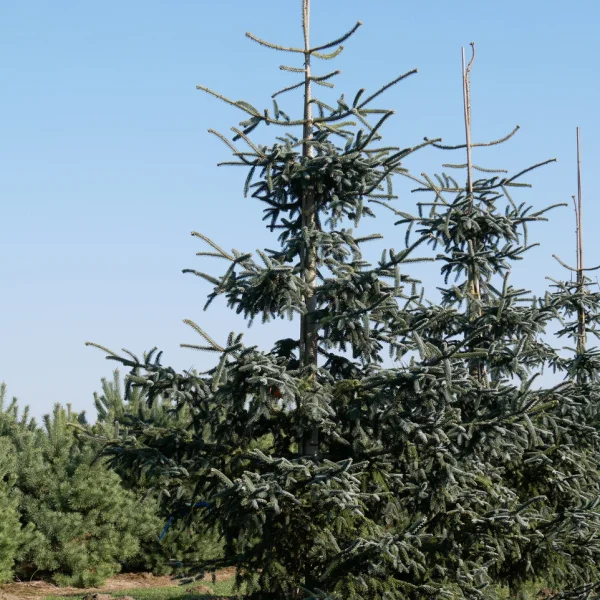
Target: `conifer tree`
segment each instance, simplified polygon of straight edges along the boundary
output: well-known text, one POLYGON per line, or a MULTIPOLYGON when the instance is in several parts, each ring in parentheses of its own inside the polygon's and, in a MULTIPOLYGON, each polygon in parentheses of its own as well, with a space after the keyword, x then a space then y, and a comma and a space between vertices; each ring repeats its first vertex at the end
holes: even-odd
MULTIPOLYGON (((580 158, 580 133, 577 127, 577 199, 574 195, 576 229, 576 266, 572 268, 555 255, 558 262, 575 276, 575 280, 558 280, 549 278, 553 289, 547 296, 545 303, 554 310, 560 326, 556 334, 560 338, 567 338, 571 343, 549 361, 553 369, 564 373, 566 382, 569 386, 569 401, 560 407, 560 434, 554 446, 545 452, 544 461, 537 460, 531 467, 537 467, 533 473, 527 473, 533 485, 540 486, 536 482, 543 478, 546 488, 545 492, 557 505, 557 509, 569 514, 572 510, 572 499, 568 496, 578 495, 580 499, 577 516, 582 522, 577 533, 582 536, 569 545, 563 564, 559 565, 560 570, 568 569, 573 555, 585 554, 596 557, 600 551, 592 533, 599 519, 597 486, 589 485, 589 473, 598 466, 597 457, 600 450, 598 436, 600 429, 600 349, 592 344, 600 335, 598 328, 600 321, 600 293, 589 275, 600 267, 584 267, 581 171, 580 158), (549 465, 559 461, 563 469, 550 472, 549 465), (547 456, 555 459, 548 464, 547 456)), ((570 597, 585 599, 600 597, 600 579, 595 569, 596 576, 574 591, 570 597)))
MULTIPOLYGON (((507 584, 513 597, 520 599, 527 582, 543 581, 556 589, 567 589, 598 579, 597 560, 599 549, 594 540, 598 527, 598 425, 593 394, 584 403, 572 380, 549 389, 534 389, 534 382, 546 366, 562 363, 556 350, 545 342, 543 335, 548 324, 568 303, 564 295, 536 299, 526 290, 513 289, 509 282, 512 261, 518 260, 529 247, 527 226, 531 221, 544 220, 548 208, 535 212, 528 206, 514 202, 511 188, 525 186, 516 179, 541 163, 512 177, 494 176, 494 171, 473 166, 469 145, 470 109, 469 73, 472 60, 464 75, 467 164, 444 166, 467 169, 467 185, 461 190, 452 177, 441 175, 435 183, 428 177, 417 191, 430 191, 436 198, 430 205, 420 203, 418 224, 428 223, 435 245, 446 250, 437 257, 447 264, 442 269, 447 284, 450 275, 465 274, 462 285, 442 288, 442 307, 455 309, 466 303, 462 326, 454 331, 465 339, 471 336, 470 351, 487 352, 487 357, 471 362, 470 373, 479 382, 477 395, 461 408, 464 417, 477 418, 485 408, 497 413, 495 421, 509 421, 482 433, 490 450, 479 457, 501 458, 495 466, 497 481, 503 482, 513 499, 526 509, 496 541, 494 552, 501 558, 488 568, 493 580, 507 584), (473 182, 471 173, 475 170, 485 173, 483 178, 473 182), (453 203, 446 203, 445 194, 457 194, 453 203), (500 201, 508 204, 502 215, 498 210, 500 201), (426 220, 422 218, 426 207, 431 210, 426 220)), ((462 146, 436 146, 446 150, 457 150, 462 146)), ((411 223, 410 216, 401 222, 411 223)))
POLYGON ((16 398, 12 399, 10 403, 6 404, 6 386, 3 382, 0 386, 0 506, 1 510, 0 529, 0 581, 9 581, 19 569, 24 555, 35 543, 37 539, 33 524, 24 522, 21 511, 21 505, 23 498, 19 485, 19 470, 21 462, 14 442, 15 438, 27 438, 37 427, 34 419, 30 418, 28 407, 20 412, 16 398))
MULTIPOLYGON (((86 436, 99 436, 105 439, 113 439, 120 434, 126 436, 129 428, 140 422, 146 427, 151 426, 160 436, 175 428, 185 431, 191 422, 187 409, 176 411, 168 397, 157 399, 150 406, 143 388, 134 388, 128 398, 124 398, 119 370, 115 369, 112 380, 102 379, 102 394, 94 393, 94 404, 98 415, 95 425, 80 430, 86 436)), ((153 535, 141 537, 139 541, 140 546, 138 552, 124 562, 123 571, 149 571, 156 575, 173 574, 175 565, 181 562, 200 562, 220 555, 221 545, 213 533, 206 531, 206 527, 185 527, 182 522, 175 522, 166 529, 159 539, 155 528, 153 535)), ((161 524, 169 521, 169 513, 161 510, 160 503, 152 495, 154 483, 138 477, 127 468, 116 468, 117 472, 121 478, 123 486, 151 505, 156 515, 152 522, 160 519, 161 524)))
POLYGON ((383 92, 416 71, 404 74, 369 95, 361 88, 350 103, 344 96, 329 104, 313 95, 313 86, 330 87, 337 72, 314 74, 313 59, 334 59, 361 23, 330 43, 312 45, 309 36, 309 0, 302 0, 303 47, 282 46, 248 35, 259 44, 303 59, 301 66, 282 65, 282 70, 300 75, 300 81, 275 93, 272 112, 198 87, 247 114, 231 140, 213 131, 233 152, 232 164, 249 168, 244 192, 263 204, 268 228, 279 233, 277 249, 256 252, 227 251, 205 234, 193 233, 208 246, 198 254, 227 262, 228 268, 219 276, 188 269, 213 285, 207 305, 220 296, 249 320, 299 317, 299 338, 279 340, 271 351, 245 346, 241 335, 232 333, 222 345, 192 321, 186 321, 205 341, 184 346, 216 353, 219 364, 206 373, 178 372, 162 365, 156 352, 123 356, 99 346, 129 369, 127 395, 143 388, 149 405, 167 396, 177 409, 189 411, 190 425, 160 430, 138 419, 105 450, 116 467, 138 470, 160 488, 173 515, 211 527, 224 537, 223 557, 197 565, 198 569, 235 565, 248 598, 281 600, 285 598, 357 599, 492 598, 506 585, 517 595, 526 584, 545 579, 565 590, 596 578, 598 517, 592 497, 599 496, 595 427, 584 422, 587 448, 583 462, 572 443, 576 415, 585 419, 570 381, 548 389, 535 388, 536 372, 558 358, 541 336, 558 309, 549 296, 539 300, 509 284, 510 270, 528 249, 527 224, 546 219, 547 208, 535 210, 512 199, 514 188, 525 187, 520 178, 541 163, 511 176, 473 165, 470 138, 470 64, 465 70, 466 143, 449 147, 427 137, 423 145, 467 152, 467 164, 446 167, 467 170, 464 185, 449 175, 414 177, 400 163, 420 145, 398 148, 381 142, 381 128, 394 112, 374 105, 383 92), (376 264, 367 262, 361 246, 382 236, 355 234, 361 220, 381 213, 395 216, 406 243, 403 251, 385 250, 376 264), (409 272, 429 243, 444 279, 441 304, 426 301, 423 290, 409 272), (432 195, 414 211, 395 208, 392 175, 417 180, 416 192, 432 195), (275 99, 295 89, 303 90, 300 117, 289 117, 275 99), (263 123, 285 133, 269 146, 254 143, 249 134, 263 123), (383 366, 386 351, 395 362, 392 367, 383 366))
POLYGON ((92 586, 102 583, 104 579, 120 571, 123 562, 138 553, 140 539, 156 536, 155 531, 160 525, 160 520, 150 505, 138 501, 131 492, 124 489, 118 476, 106 468, 104 461, 94 461, 99 451, 88 441, 78 440, 69 422, 84 424, 82 416, 56 405, 52 413, 44 417, 44 429, 24 417, 16 420, 17 407, 14 402, 1 417, 8 426, 1 429, 0 442, 10 442, 16 465, 15 470, 20 516, 26 535, 19 542, 17 572, 21 577, 48 576, 61 585, 92 586))
POLYGON ((15 463, 12 445, 5 439, 0 437, 0 505, 1 509, 0 528, 0 583, 4 583, 12 578, 15 561, 22 542, 23 535, 18 507, 18 491, 15 487, 15 463))

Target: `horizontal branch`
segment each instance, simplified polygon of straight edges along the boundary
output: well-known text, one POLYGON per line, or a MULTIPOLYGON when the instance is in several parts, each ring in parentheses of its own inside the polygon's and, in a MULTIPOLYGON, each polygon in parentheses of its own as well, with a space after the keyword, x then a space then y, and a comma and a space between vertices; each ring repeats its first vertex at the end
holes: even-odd
POLYGON ((552 257, 556 259, 563 267, 573 272, 586 271, 594 271, 600 269, 600 265, 595 267, 579 269, 570 267, 570 266, 563 262, 557 255, 553 254, 552 257))
POLYGON ((321 46, 315 47, 309 50, 310 54, 336 46, 340 44, 353 35, 362 24, 361 20, 357 22, 352 29, 342 36, 333 41, 321 46))
MULTIPOLYGON (((471 148, 476 147, 486 147, 500 144, 510 139, 521 128, 518 124, 509 134, 502 138, 490 142, 484 143, 474 143, 470 145, 471 148)), ((453 146, 449 146, 438 144, 433 144, 436 148, 444 150, 455 150, 467 148, 467 144, 462 144, 453 146)), ((427 141, 429 138, 423 138, 427 141)))
POLYGON ((530 172, 536 169, 551 163, 553 162, 557 162, 557 158, 553 158, 536 164, 523 170, 512 177, 508 179, 503 179, 499 185, 504 185, 508 184, 517 179, 526 173, 530 172))
POLYGON ((273 49, 281 51, 292 52, 304 54, 304 50, 299 48, 290 47, 286 47, 268 42, 259 38, 255 36, 248 31, 245 35, 250 39, 258 43, 263 46, 273 49))

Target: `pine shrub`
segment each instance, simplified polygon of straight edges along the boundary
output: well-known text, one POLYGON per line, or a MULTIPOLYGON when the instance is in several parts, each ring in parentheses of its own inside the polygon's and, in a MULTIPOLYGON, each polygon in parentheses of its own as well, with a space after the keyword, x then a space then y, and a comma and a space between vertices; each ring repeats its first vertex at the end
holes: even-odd
POLYGON ((3 443, 11 443, 16 461, 16 485, 19 491, 18 500, 21 521, 28 533, 18 548, 19 561, 16 570, 22 578, 49 576, 58 584, 85 587, 99 585, 107 578, 119 572, 122 563, 139 552, 140 540, 154 535, 160 522, 152 506, 137 499, 132 492, 124 488, 118 475, 106 468, 105 461, 94 461, 98 453, 89 441, 78 440, 68 422, 78 422, 78 415, 56 404, 51 415, 45 416, 43 429, 25 420, 14 420, 1 439, 3 443))
POLYGON ((18 492, 14 486, 15 480, 15 463, 12 445, 8 440, 0 438, 0 505, 1 509, 0 528, 0 583, 8 581, 12 578, 15 560, 22 541, 23 535, 20 519, 18 492))

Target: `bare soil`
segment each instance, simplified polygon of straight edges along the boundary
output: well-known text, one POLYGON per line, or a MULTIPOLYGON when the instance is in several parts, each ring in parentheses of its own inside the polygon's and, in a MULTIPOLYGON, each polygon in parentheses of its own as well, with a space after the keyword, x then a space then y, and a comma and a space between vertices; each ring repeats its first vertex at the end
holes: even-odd
MULTIPOLYGON (((0 586, 0 600, 39 600, 49 595, 58 596, 64 596, 100 593, 107 594, 120 591, 144 588, 161 588, 179 585, 179 581, 169 576, 154 576, 149 573, 130 573, 128 574, 120 574, 107 580, 103 586, 96 588, 89 588, 85 589, 69 587, 59 587, 47 581, 17 582, 10 583, 0 586)), ((215 580, 220 581, 229 579, 235 576, 235 568, 228 568, 217 571, 215 580)), ((212 579, 209 573, 205 578, 208 582, 212 579)))

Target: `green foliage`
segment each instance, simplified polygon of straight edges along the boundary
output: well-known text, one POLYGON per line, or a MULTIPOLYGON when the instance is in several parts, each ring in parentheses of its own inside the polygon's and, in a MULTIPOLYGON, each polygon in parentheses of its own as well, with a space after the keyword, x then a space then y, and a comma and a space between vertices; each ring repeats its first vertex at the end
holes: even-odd
POLYGON ((157 539, 168 517, 143 480, 131 479, 131 473, 122 470, 118 473, 108 468, 105 459, 97 460, 100 447, 90 434, 114 436, 121 420, 123 432, 128 419, 140 419, 161 428, 178 423, 184 428, 189 421, 184 410, 174 414, 166 403, 158 402, 148 408, 143 392, 136 390, 127 402, 123 399, 118 370, 111 381, 102 380, 103 394, 94 396, 99 418, 93 427, 86 424, 85 417, 56 405, 51 415, 45 415, 42 428, 31 419, 27 408, 20 412, 16 399, 6 405, 4 384, 0 389, 0 502, 3 511, 0 526, 0 580, 9 580, 15 571, 21 577, 50 577, 61 585, 94 586, 120 571, 150 571, 156 574, 171 574, 175 569, 172 562, 209 560, 220 555, 222 547, 215 535, 204 535, 192 526, 182 527, 182 523, 174 523, 161 542, 157 539))
MULTIPOLYGON (((139 538, 140 546, 137 553, 125 561, 123 568, 128 571, 150 571, 155 574, 167 574, 176 572, 176 565, 183 562, 196 562, 215 558, 222 553, 222 545, 215 534, 188 523, 184 526, 176 522, 159 542, 158 536, 169 516, 168 512, 161 511, 161 504, 151 483, 144 476, 137 478, 131 469, 122 465, 116 471, 121 478, 123 485, 138 497, 144 497, 146 505, 151 507, 159 521, 155 518, 152 522, 153 526, 152 534, 139 538)), ((158 437, 173 428, 184 430, 190 425, 189 410, 175 410, 168 397, 156 399, 149 406, 145 392, 140 388, 131 389, 130 395, 124 399, 119 371, 115 369, 112 381, 102 379, 102 394, 94 394, 97 420, 93 427, 89 428, 89 432, 110 439, 118 435, 128 436, 128 429, 138 423, 142 423, 153 428, 158 437)))
POLYGON ((119 476, 107 469, 103 461, 93 462, 98 452, 91 442, 77 439, 73 428, 68 426, 69 422, 84 424, 83 417, 56 405, 52 414, 44 417, 44 428, 38 427, 25 416, 18 421, 16 402, 1 414, 3 423, 1 442, 11 446, 11 455, 14 459, 14 481, 19 492, 13 505, 18 501, 21 522, 27 535, 15 536, 18 547, 17 573, 22 577, 49 575, 59 584, 83 586, 97 585, 121 569, 121 563, 139 552, 139 540, 153 536, 160 523, 153 506, 137 500, 133 493, 123 488, 119 476))
MULTIPOLYGON (((0 437, 0 505, 2 509, 0 523, 0 583, 10 580, 12 576, 14 564, 23 536, 20 520, 20 514, 18 508, 18 493, 14 486, 15 478, 15 463, 12 445, 6 440, 0 437)), ((0 393, 4 393, 3 386, 0 393)))
MULTIPOLYGON (((220 296, 249 320, 301 316, 300 338, 279 340, 271 351, 245 346, 241 335, 231 334, 222 346, 191 321, 204 342, 190 347, 218 354, 218 364, 206 373, 177 373, 151 351, 143 357, 108 355, 130 369, 126 396, 143 412, 161 403, 186 419, 160 423, 135 415, 107 440, 106 454, 115 468, 161 490, 165 509, 224 538, 223 556, 188 565, 191 574, 233 565, 249 599, 316 598, 328 600, 453 598, 482 600, 508 589, 512 598, 543 581, 582 600, 600 578, 599 382, 595 349, 565 360, 542 336, 551 321, 571 315, 577 302, 585 302, 591 329, 596 321, 597 300, 568 290, 538 298, 509 284, 509 273, 529 248, 527 225, 546 220, 546 210, 516 203, 511 194, 525 186, 520 177, 545 162, 508 177, 483 168, 484 176, 463 186, 449 175, 413 177, 399 162, 419 147, 381 146, 380 128, 393 111, 371 107, 374 100, 403 75, 364 99, 361 89, 350 103, 342 96, 331 106, 311 95, 311 84, 330 81, 311 75, 310 59, 336 47, 359 27, 333 42, 312 48, 308 44, 307 5, 304 1, 306 49, 282 48, 257 39, 262 45, 303 55, 305 69, 283 69, 303 73, 305 93, 302 118, 292 119, 275 104, 273 114, 200 87, 248 114, 233 137, 248 145, 242 150, 218 133, 234 154, 232 163, 249 168, 245 191, 262 204, 269 229, 279 231, 279 248, 252 253, 224 250, 203 234, 195 234, 212 248, 199 254, 224 259, 229 265, 220 277, 192 271, 212 285, 207 304, 220 296), (354 236, 361 217, 376 217, 383 209, 394 216, 406 242, 403 251, 384 249, 378 263, 367 262, 361 245, 381 236, 354 236), (429 259, 440 263, 442 303, 428 302, 418 281, 408 274, 414 262, 429 259), (419 182, 414 192, 430 194, 412 213, 393 208, 392 174, 419 182), (247 135, 262 123, 304 128, 302 139, 290 133, 268 146, 254 144, 247 135), (567 380, 551 388, 536 387, 536 377, 546 366, 566 370, 567 380), (307 360, 306 315, 317 333, 318 361, 307 360), (303 453, 307 432, 314 433, 316 454, 303 453), (430 246, 435 256, 414 256, 430 246), (209 508, 191 509, 199 501, 209 501, 209 508), (306 219, 307 197, 315 218, 306 219), (392 366, 384 366, 386 352, 394 359, 392 366)), ((425 143, 446 150, 464 148, 426 139, 425 143)))

